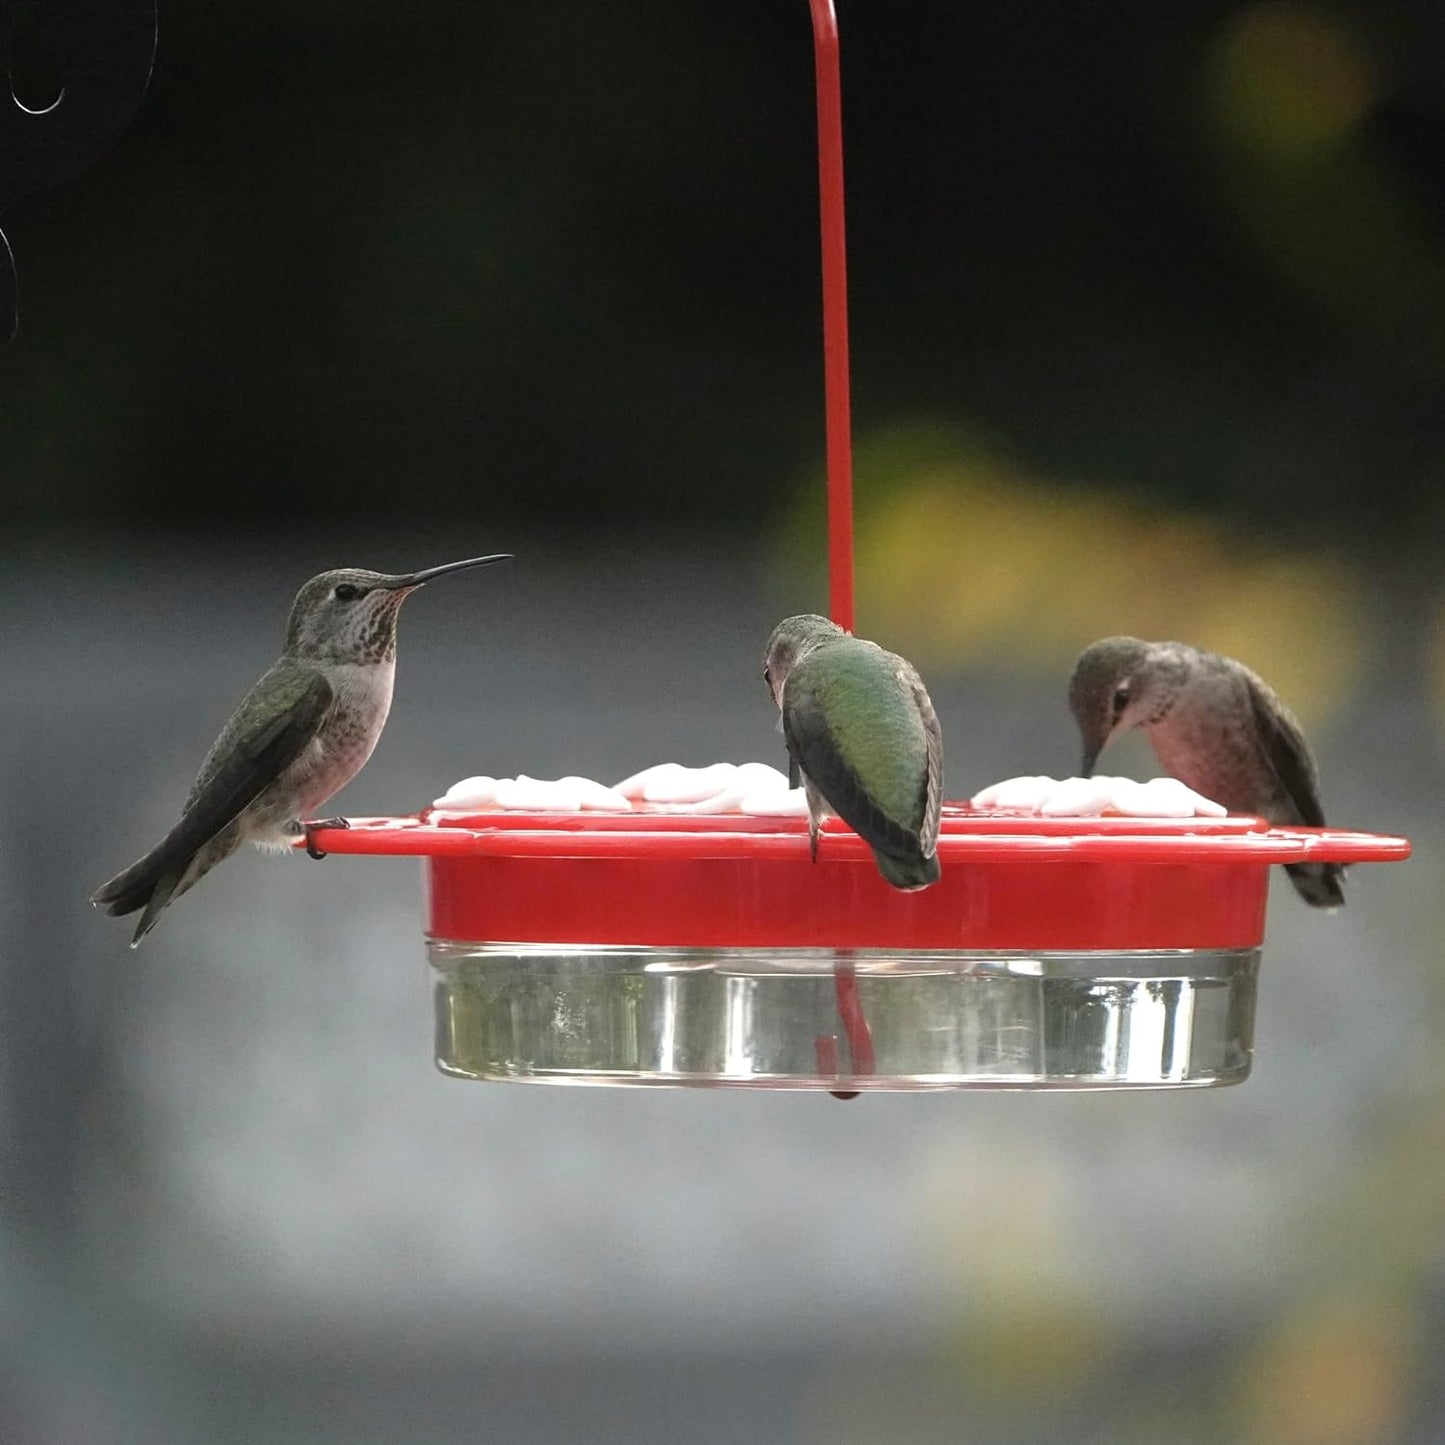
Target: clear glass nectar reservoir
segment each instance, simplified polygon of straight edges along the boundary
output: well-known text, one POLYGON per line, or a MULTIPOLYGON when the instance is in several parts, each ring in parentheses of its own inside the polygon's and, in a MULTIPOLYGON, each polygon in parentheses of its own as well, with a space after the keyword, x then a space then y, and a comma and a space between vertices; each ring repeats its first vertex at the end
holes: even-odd
POLYGON ((1120 953, 1102 966, 1098 954, 1070 952, 1002 953, 860 951, 842 956, 831 950, 759 951, 432 943, 429 952, 436 978, 436 1063, 447 1074, 476 1079, 648 1085, 720 1085, 844 1090, 958 1088, 1147 1088, 1239 1082, 1250 1069, 1258 949, 1231 949, 1120 953), (848 969, 868 1038, 867 1072, 862 1072, 840 1008, 838 968, 848 969))

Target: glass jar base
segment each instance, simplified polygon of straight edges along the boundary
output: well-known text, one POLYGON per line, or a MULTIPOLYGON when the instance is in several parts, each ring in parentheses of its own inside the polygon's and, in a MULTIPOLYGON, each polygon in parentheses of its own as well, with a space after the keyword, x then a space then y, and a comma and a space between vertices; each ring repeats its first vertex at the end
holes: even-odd
POLYGON ((761 950, 434 942, 428 948, 436 983, 436 1059, 443 1073, 475 1080, 627 1086, 775 1088, 833 1091, 987 1089, 1117 1089, 1203 1087, 1243 1081, 1251 1063, 1259 949, 1004 952, 799 949, 761 950))

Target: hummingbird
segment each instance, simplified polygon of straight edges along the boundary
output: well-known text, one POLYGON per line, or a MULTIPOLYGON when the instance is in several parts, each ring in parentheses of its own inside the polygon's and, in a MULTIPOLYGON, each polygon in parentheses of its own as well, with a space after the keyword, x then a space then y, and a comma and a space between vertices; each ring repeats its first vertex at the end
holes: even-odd
POLYGON ((407 595, 437 577, 507 559, 511 554, 492 554, 397 576, 357 568, 326 571, 305 582, 291 605, 282 655, 246 694, 207 754, 175 827, 146 855, 97 889, 89 901, 115 917, 144 909, 130 947, 134 948, 149 933, 166 907, 245 842, 282 850, 302 836, 312 857, 325 857, 311 842, 313 829, 349 826, 341 817, 309 822, 316 809, 351 780, 368 760, 384 727, 392 699, 398 612, 407 595))
POLYGON ((943 763, 941 729, 926 688, 911 663, 871 642, 855 637, 824 617, 807 614, 786 618, 772 633, 765 652, 763 678, 780 711, 793 785, 803 782, 808 805, 811 852, 816 862, 821 818, 835 812, 869 844, 881 875, 896 888, 916 891, 940 878, 936 849, 940 820, 943 763))
MULTIPOLYGON (((1153 643, 1120 635, 1095 642, 1079 655, 1069 685, 1069 702, 1083 742, 1082 775, 1090 776, 1100 753, 1117 735, 1143 727, 1164 772, 1234 812, 1253 814, 1282 825, 1325 826, 1315 761, 1300 725, 1283 701, 1254 671, 1234 659, 1176 642, 1153 643)), ((1310 905, 1331 908, 1344 905, 1341 864, 1302 863, 1284 865, 1296 890, 1310 905)))

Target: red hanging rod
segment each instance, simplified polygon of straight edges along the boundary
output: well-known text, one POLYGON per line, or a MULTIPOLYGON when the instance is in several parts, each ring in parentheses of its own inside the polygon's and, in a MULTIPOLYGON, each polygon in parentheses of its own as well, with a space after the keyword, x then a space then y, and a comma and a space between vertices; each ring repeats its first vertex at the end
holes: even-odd
POLYGON ((814 40, 818 126, 818 156, 822 266, 828 526, 829 611, 834 622, 851 631, 854 625, 854 603, 849 360, 839 39, 833 0, 810 0, 814 40))
MULTIPOLYGON (((814 40, 818 127, 818 158, 822 270, 826 441, 829 610, 832 621, 852 632, 854 625, 851 433, 843 158, 838 28, 832 0, 809 0, 814 40)), ((855 1073, 873 1072, 873 1046, 870 1030, 858 999, 856 978, 850 965, 835 974, 839 1010, 855 1073)), ((830 1038, 819 1040, 819 1048, 837 1044, 830 1038)), ((844 1091, 834 1096, 847 1100, 855 1095, 844 1091)))

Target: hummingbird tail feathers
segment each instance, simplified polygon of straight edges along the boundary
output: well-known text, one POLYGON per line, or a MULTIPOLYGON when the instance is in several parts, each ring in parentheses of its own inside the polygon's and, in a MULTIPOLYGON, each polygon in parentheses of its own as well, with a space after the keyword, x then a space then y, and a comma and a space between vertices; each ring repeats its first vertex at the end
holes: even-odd
POLYGON ((145 904, 144 911, 129 946, 134 950, 151 930, 159 919, 160 915, 176 895, 181 878, 180 874, 173 872, 158 878, 145 904))
POLYGON ((109 916, 123 916, 144 907, 149 901, 168 863, 174 863, 166 855, 166 845, 161 845, 99 887, 90 897, 91 905, 104 909, 109 916))
POLYGON ((1311 906, 1330 909, 1342 907, 1346 901, 1341 884, 1345 873, 1344 867, 1336 863, 1284 865, 1292 883, 1301 897, 1311 906))
POLYGON ((893 887, 906 891, 918 890, 937 882, 942 874, 936 854, 906 856, 892 855, 876 849, 874 855, 880 873, 893 887))
POLYGON ((104 884, 91 895, 90 902, 115 917, 144 910, 131 944, 134 948, 155 925, 162 911, 223 859, 233 853, 240 844, 240 831, 233 825, 196 850, 184 822, 141 859, 104 884))
POLYGON ((154 926, 160 914, 176 894, 191 859, 179 855, 168 838, 142 858, 104 884, 91 895, 91 905, 102 908, 111 916, 122 916, 144 909, 143 914, 131 944, 134 948, 154 926))

